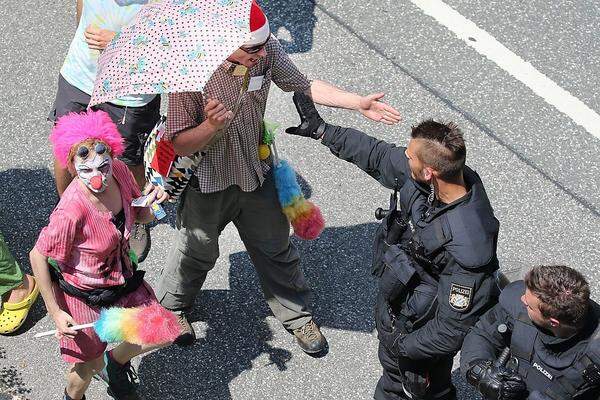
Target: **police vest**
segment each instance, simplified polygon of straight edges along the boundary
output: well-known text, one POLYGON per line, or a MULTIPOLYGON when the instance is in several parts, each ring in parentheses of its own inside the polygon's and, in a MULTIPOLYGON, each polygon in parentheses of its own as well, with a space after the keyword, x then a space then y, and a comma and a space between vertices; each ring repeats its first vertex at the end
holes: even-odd
POLYGON ((576 394, 584 392, 586 396, 592 392, 600 394, 600 324, 591 336, 583 351, 564 352, 558 355, 550 353, 538 339, 539 331, 532 323, 526 313, 522 312, 514 322, 510 349, 513 367, 525 380, 530 392, 539 391, 553 400, 564 400, 573 399, 576 394))

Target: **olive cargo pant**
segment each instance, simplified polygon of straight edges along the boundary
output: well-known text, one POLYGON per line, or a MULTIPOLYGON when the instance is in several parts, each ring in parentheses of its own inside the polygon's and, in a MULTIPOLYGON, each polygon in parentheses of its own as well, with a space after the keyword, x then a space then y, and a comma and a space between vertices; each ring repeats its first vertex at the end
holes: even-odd
POLYGON ((218 237, 229 222, 234 223, 256 269, 266 300, 276 318, 288 329, 292 330, 301 327, 312 319, 308 305, 310 292, 299 264, 299 254, 289 239, 290 226, 279 204, 272 174, 269 175, 262 186, 252 192, 243 192, 236 185, 215 193, 199 193, 197 181, 194 177, 180 199, 177 214, 177 236, 168 256, 167 262, 162 272, 157 291, 157 296, 162 305, 171 310, 179 310, 191 307, 206 278, 207 274, 214 266, 219 254, 218 237))

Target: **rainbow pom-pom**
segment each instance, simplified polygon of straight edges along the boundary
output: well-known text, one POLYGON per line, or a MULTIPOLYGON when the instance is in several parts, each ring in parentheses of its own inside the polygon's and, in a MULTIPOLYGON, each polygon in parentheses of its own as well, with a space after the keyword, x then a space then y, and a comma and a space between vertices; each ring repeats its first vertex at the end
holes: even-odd
POLYGON ((168 343, 174 341, 181 333, 181 328, 175 315, 156 303, 146 306, 131 308, 111 308, 102 310, 99 319, 95 322, 94 327, 96 333, 103 342, 110 343, 125 341, 133 344, 144 345, 156 345, 168 343))
POLYGON ((274 167, 275 184, 278 191, 279 200, 283 211, 294 228, 294 233, 299 237, 303 239, 310 240, 317 238, 324 229, 325 223, 322 215, 318 207, 310 201, 306 200, 297 181, 295 172, 286 160, 280 160, 278 164, 274 167))

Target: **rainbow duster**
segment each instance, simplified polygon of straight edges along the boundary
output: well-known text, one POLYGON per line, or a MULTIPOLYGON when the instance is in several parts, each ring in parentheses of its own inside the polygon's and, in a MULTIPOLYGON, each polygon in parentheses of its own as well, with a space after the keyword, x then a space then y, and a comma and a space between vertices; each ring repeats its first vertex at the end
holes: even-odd
POLYGON ((296 173, 286 160, 280 160, 274 167, 274 177, 280 203, 282 207, 282 210, 294 228, 294 233, 299 237, 306 240, 312 240, 318 237, 323 230, 325 225, 323 217, 318 207, 313 203, 305 199, 296 177, 296 173))
POLYGON ((313 203, 305 199, 300 186, 297 181, 296 173, 286 160, 279 159, 275 143, 275 133, 278 127, 277 124, 263 119, 263 143, 271 147, 271 153, 273 156, 273 160, 275 184, 282 210, 294 228, 294 233, 302 239, 309 240, 316 239, 324 229, 325 223, 319 208, 313 203))
POLYGON ((104 342, 109 343, 125 341, 133 344, 144 345, 158 345, 168 343, 174 341, 181 333, 181 327, 178 322, 177 317, 171 312, 167 310, 159 304, 156 303, 152 305, 132 308, 119 308, 115 307, 102 310, 99 318, 94 324, 94 328, 100 339, 104 342))

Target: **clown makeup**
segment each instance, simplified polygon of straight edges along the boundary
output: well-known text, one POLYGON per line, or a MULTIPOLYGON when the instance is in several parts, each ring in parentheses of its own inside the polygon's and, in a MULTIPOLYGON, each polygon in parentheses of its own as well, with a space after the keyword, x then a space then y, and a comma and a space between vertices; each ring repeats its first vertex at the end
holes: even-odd
POLYGON ((73 162, 76 172, 80 180, 92 191, 96 193, 102 192, 106 189, 109 179, 112 174, 112 158, 105 144, 97 141, 93 146, 88 146, 84 144, 80 145, 76 152, 73 162))

